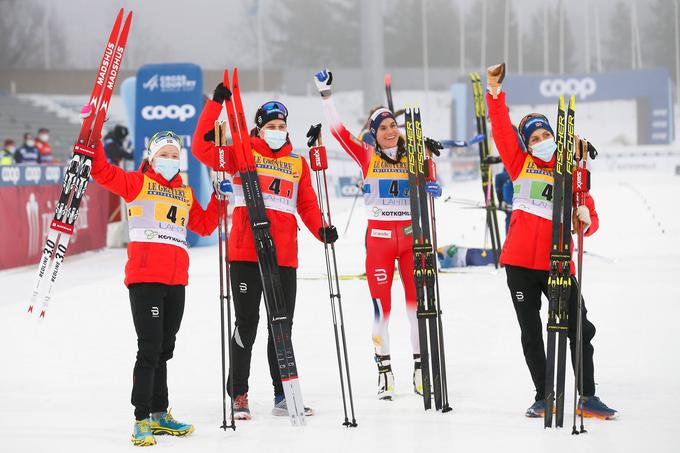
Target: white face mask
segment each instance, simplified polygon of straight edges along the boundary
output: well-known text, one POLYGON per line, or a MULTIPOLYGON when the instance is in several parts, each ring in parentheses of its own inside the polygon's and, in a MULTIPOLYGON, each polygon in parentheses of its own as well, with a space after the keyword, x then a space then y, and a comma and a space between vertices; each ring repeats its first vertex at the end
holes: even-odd
POLYGON ((283 147, 287 140, 288 131, 284 131, 269 129, 265 129, 264 134, 264 139, 267 144, 271 150, 277 150, 283 147))
POLYGON ((38 134, 38 139, 44 142, 48 142, 49 140, 49 135, 47 134, 40 134, 39 136, 38 134))
POLYGON ((551 160, 554 153, 557 147, 555 140, 553 138, 549 138, 545 140, 535 144, 531 146, 531 154, 535 157, 545 162, 549 162, 551 160))
POLYGON ((29 140, 25 140, 27 141, 25 142, 27 146, 32 147, 35 145, 35 141, 32 139, 27 139, 29 140))

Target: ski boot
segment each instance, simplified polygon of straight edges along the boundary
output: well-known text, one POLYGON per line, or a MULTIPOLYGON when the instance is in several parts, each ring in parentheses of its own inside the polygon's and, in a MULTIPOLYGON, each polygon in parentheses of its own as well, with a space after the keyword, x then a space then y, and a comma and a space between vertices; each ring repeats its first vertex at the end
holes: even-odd
POLYGON ((234 414, 233 416, 235 420, 250 420, 252 419, 248 401, 248 396, 246 392, 245 394, 239 395, 235 397, 233 402, 234 414))
POLYGON ((544 398, 536 401, 526 410, 525 416, 531 418, 544 418, 546 406, 544 398))
POLYGON ((378 370, 379 374, 378 379, 378 394, 377 392, 378 399, 383 400, 391 401, 394 394, 394 376, 391 367, 390 356, 386 355, 382 356, 376 355, 375 359, 378 366, 378 370))
POLYGON ((162 411, 164 412, 152 413, 150 420, 150 426, 151 432, 155 435, 161 435, 184 436, 191 434, 195 429, 193 425, 179 422, 173 418, 170 411, 162 411))
POLYGON ((581 397, 577 410, 577 415, 580 416, 582 411, 584 417, 592 417, 604 420, 610 420, 616 418, 617 414, 617 410, 611 409, 596 396, 591 396, 589 397, 581 397))
POLYGON ((423 395, 422 368, 421 360, 420 358, 420 354, 413 354, 414 362, 413 385, 415 393, 421 396, 423 395))
MULTIPOLYGON (((274 406, 272 410, 272 415, 277 416, 289 416, 286 399, 284 394, 276 394, 274 400, 274 406)), ((311 408, 304 406, 304 416, 313 416, 314 412, 311 408)))
POLYGON ((131 442, 136 446, 151 446, 156 445, 156 441, 152 433, 151 428, 151 420, 147 418, 143 420, 136 420, 133 429, 133 433, 131 437, 131 442))

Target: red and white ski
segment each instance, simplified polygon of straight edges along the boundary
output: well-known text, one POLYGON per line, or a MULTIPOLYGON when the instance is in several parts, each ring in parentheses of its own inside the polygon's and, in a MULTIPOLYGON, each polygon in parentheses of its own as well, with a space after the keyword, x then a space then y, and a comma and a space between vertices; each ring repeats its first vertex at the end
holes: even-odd
POLYGON ((65 175, 62 191, 56 206, 55 214, 47 236, 38 268, 38 272, 32 292, 28 312, 32 314, 40 303, 40 318, 44 318, 50 300, 53 287, 63 263, 71 237, 74 232, 80 204, 89 182, 93 156, 101 138, 101 129, 106 118, 111 97, 121 66, 132 18, 132 12, 128 13, 122 28, 124 11, 121 7, 114 23, 100 63, 88 105, 91 112, 84 120, 65 175))

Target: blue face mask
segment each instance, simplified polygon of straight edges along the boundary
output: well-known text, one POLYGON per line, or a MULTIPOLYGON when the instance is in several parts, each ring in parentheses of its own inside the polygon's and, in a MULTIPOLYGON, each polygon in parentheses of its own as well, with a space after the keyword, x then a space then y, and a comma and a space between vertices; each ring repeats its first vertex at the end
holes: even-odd
POLYGON ((531 154, 535 157, 545 162, 549 162, 551 160, 554 153, 557 147, 556 141, 552 138, 550 138, 531 146, 531 154))
POLYGON ((277 150, 283 147, 287 141, 287 137, 288 133, 284 131, 269 129, 265 129, 264 134, 264 139, 267 144, 271 150, 277 150))
POLYGON ((154 162, 154 171, 162 176, 169 182, 178 174, 179 170, 179 163, 180 163, 178 159, 173 159, 163 158, 157 157, 154 162))

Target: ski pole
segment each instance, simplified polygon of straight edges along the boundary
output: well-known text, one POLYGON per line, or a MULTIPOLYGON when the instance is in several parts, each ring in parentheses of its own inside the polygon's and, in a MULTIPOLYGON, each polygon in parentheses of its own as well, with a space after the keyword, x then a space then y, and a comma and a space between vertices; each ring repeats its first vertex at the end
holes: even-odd
MULTIPOLYGON (((324 235, 324 252, 332 314, 334 333, 344 413, 344 419, 343 426, 353 427, 357 426, 354 409, 346 339, 340 291, 336 256, 334 244, 328 244, 324 235), (349 421, 347 409, 347 400, 349 400, 351 422, 349 421), (346 397, 345 384, 343 375, 347 378, 347 395, 346 397), (338 316, 340 321, 340 338, 338 331, 338 316), (343 355, 345 369, 343 374, 343 355), (342 342, 342 354, 341 351, 340 342, 342 342)), ((310 165, 316 176, 317 196, 320 208, 322 225, 332 225, 326 171, 328 164, 326 150, 322 143, 320 124, 311 127, 308 133, 310 139, 307 145, 312 146, 315 141, 317 146, 310 148, 310 165), (323 179, 323 187, 320 180, 323 179)))
MULTIPOLYGON (((577 228, 578 255, 577 262, 577 328, 576 361, 574 392, 574 412, 573 419, 572 434, 576 435, 587 432, 584 427, 582 402, 583 392, 583 347, 582 314, 582 283, 583 249, 584 235, 583 224, 579 221, 577 228), (577 390, 580 396, 577 401, 581 403, 580 424, 580 429, 576 429, 577 394, 577 390)), ((585 204, 585 194, 588 192, 590 184, 590 176, 587 167, 587 142, 579 139, 578 144, 577 165, 574 174, 574 181, 575 185, 574 196, 574 201, 577 208, 585 204)))
MULTIPOLYGON (((442 390, 442 414, 452 410, 449 403, 446 370, 445 353, 444 348, 443 331, 442 314, 440 302, 440 296, 438 274, 438 265, 436 261, 434 268, 436 299, 436 312, 438 327, 438 339, 440 355, 440 367, 442 390)), ((430 195, 428 198, 431 216, 431 226, 433 249, 436 255, 438 246, 437 237, 435 208, 434 197, 430 195)), ((428 180, 432 181, 436 181, 436 168, 430 154, 430 158, 427 161, 427 170, 428 180)))
MULTIPOLYGON (((221 345, 222 396, 223 408, 223 422, 221 428, 226 432, 227 428, 236 429, 234 417, 233 392, 233 378, 230 382, 230 409, 231 423, 227 424, 226 391, 227 386, 225 356, 225 324, 224 320, 225 300, 227 305, 227 315, 229 370, 231 376, 232 364, 231 326, 230 289, 230 281, 228 257, 228 201, 224 195, 220 195, 217 202, 218 222, 218 233, 219 277, 220 305, 221 345)), ((215 121, 215 142, 220 156, 217 162, 225 162, 226 130, 226 123, 219 121, 215 121)), ((223 181, 225 173, 221 168, 217 173, 218 181, 223 181)))

